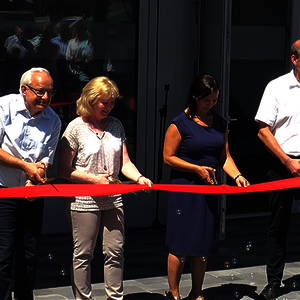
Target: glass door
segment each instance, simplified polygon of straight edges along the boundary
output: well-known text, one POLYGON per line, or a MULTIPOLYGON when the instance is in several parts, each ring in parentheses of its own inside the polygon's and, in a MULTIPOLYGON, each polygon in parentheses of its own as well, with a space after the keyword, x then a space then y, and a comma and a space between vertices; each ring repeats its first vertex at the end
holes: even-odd
MULTIPOLYGON (((267 178, 266 161, 267 153, 263 145, 257 136, 258 127, 254 119, 257 110, 265 87, 269 81, 288 72, 290 68, 289 50, 291 42, 290 37, 290 1, 283 0, 277 1, 275 6, 272 0, 258 1, 244 1, 232 0, 231 40, 229 106, 229 116, 237 121, 229 123, 229 140, 230 152, 241 172, 252 184, 266 182, 267 178)), ((227 215, 248 214, 259 214, 269 211, 268 192, 227 195, 227 215)), ((228 178, 228 184, 235 185, 232 179, 228 178)))

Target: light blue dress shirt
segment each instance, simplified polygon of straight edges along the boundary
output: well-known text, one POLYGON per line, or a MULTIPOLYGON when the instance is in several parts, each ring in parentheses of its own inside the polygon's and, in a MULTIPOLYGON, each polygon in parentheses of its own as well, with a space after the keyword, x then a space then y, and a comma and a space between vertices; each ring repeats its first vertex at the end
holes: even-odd
POLYGON ((64 42, 61 38, 62 37, 58 36, 56 37, 51 40, 53 42, 51 43, 57 44, 60 48, 59 54, 64 55, 66 55, 66 53, 68 42, 64 42))
MULTIPOLYGON (((34 163, 40 161, 47 163, 52 164, 61 128, 61 122, 57 114, 49 107, 35 116, 31 117, 29 110, 25 107, 24 99, 21 94, 11 94, 0 98, 0 147, 7 152, 25 161, 34 163)), ((23 171, 16 169, 7 167, 0 165, 0 184, 7 187, 24 186, 27 176, 23 171)))

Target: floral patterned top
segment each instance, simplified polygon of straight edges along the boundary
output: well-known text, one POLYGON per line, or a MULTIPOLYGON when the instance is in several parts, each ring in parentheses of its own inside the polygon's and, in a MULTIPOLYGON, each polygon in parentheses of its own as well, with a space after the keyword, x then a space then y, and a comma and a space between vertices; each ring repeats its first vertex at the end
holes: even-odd
MULTIPOLYGON (((107 127, 101 137, 99 133, 94 132, 82 119, 81 117, 78 117, 69 123, 62 137, 61 143, 61 147, 70 146, 76 153, 73 163, 76 170, 96 175, 107 173, 111 173, 117 178, 120 171, 121 158, 122 152, 122 146, 126 139, 123 127, 119 120, 111 116, 109 116, 107 127)), ((74 198, 70 198, 70 209, 77 211, 93 211, 108 210, 113 208, 123 206, 122 197, 119 193, 118 195, 100 196, 79 196, 74 198)))

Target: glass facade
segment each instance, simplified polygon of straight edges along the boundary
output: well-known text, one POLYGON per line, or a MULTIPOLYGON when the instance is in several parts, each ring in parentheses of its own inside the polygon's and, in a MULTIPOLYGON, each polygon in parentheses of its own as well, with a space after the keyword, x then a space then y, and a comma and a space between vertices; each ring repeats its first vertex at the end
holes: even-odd
POLYGON ((106 76, 115 81, 119 87, 121 96, 117 101, 112 114, 121 120, 124 126, 128 141, 131 159, 135 160, 136 122, 136 52, 138 20, 137 9, 138 2, 134 0, 46 0, 42 1, 32 0, 2 0, 0 6, 0 41, 1 45, 0 62, 0 96, 12 93, 18 93, 21 75, 32 67, 43 67, 48 69, 54 81, 54 87, 57 91, 52 100, 52 106, 62 118, 64 128, 75 115, 75 103, 86 83, 91 79, 98 76, 106 76))

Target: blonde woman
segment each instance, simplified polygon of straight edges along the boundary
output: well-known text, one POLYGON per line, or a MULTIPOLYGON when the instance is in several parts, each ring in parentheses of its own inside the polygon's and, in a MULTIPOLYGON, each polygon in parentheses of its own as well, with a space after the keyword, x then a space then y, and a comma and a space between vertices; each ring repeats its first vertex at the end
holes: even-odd
MULTIPOLYGON (((125 133, 121 121, 109 115, 114 106, 116 100, 119 96, 119 91, 115 83, 106 77, 98 77, 91 80, 83 89, 81 96, 77 102, 77 111, 78 117, 69 123, 62 137, 60 152, 59 167, 60 176, 73 183, 86 184, 109 184, 109 175, 117 177, 120 171, 129 179, 141 184, 151 186, 151 181, 143 176, 131 161, 127 151, 125 133)), ((76 299, 92 299, 92 293, 90 273, 90 265, 98 235, 102 238, 102 242, 104 258, 104 277, 107 299, 123 299, 123 256, 124 234, 124 219, 122 195, 112 195, 111 196, 83 197, 69 198, 69 205, 74 247, 72 283, 73 292, 76 299)))

